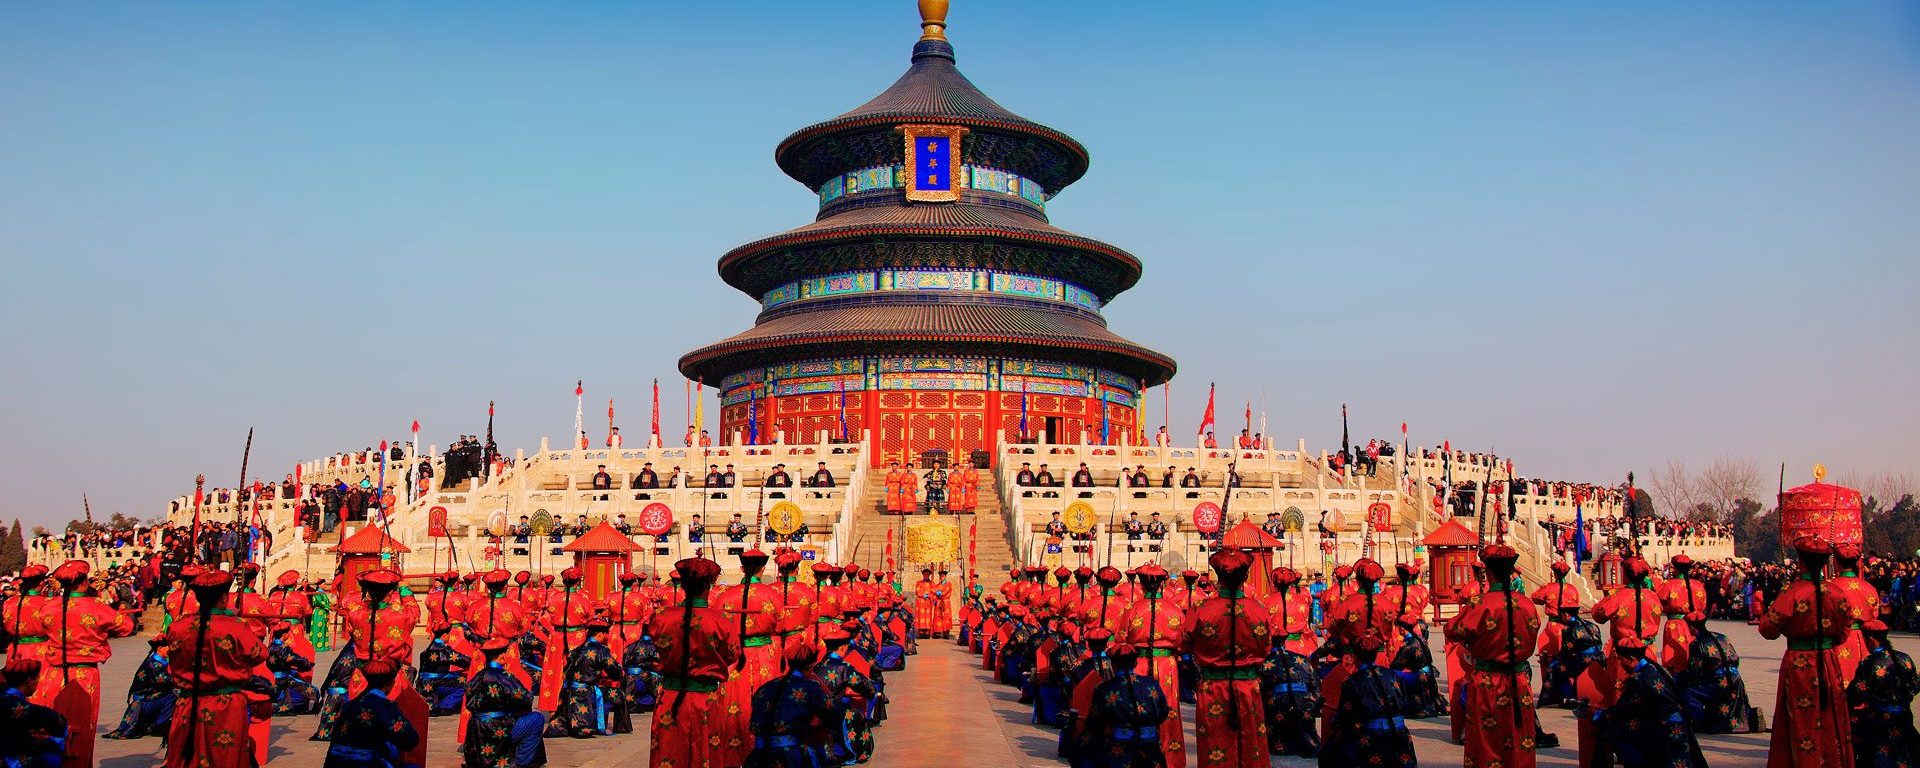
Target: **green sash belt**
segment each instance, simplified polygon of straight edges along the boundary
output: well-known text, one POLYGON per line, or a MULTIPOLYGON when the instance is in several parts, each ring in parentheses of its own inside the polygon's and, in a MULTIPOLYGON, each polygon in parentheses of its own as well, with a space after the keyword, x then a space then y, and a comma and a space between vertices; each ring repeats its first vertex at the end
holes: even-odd
POLYGON ((1476 660, 1472 663, 1475 670, 1483 672, 1510 674, 1531 674, 1531 669, 1530 663, 1525 661, 1506 663, 1488 660, 1476 660))
POLYGON ((1243 667, 1239 668, 1227 667, 1211 667, 1199 669, 1199 673, 1201 680, 1259 680, 1259 671, 1257 667, 1243 667))
POLYGON ((1798 639, 1789 639, 1788 650, 1803 651, 1813 651, 1834 649, 1840 645, 1841 641, 1837 639, 1821 637, 1822 638, 1798 639))
POLYGON ((1174 649, 1163 648, 1150 648, 1146 654, 1150 657, 1171 657, 1175 655, 1174 649))
POLYGON ((745 638, 742 643, 743 647, 762 647, 770 645, 773 642, 770 636, 763 635, 761 636, 750 636, 745 638))
POLYGON ((661 684, 663 689, 671 691, 698 693, 712 693, 718 690, 720 684, 716 681, 708 681, 669 676, 663 679, 661 684))

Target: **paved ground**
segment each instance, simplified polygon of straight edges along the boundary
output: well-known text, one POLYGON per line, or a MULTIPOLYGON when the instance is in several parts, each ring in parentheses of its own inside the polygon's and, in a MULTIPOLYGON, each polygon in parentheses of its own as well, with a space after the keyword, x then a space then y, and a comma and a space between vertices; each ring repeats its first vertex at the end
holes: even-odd
MULTIPOLYGON (((953 765, 957 761, 980 766, 1058 766, 1064 764, 1054 757, 1057 732, 1029 725, 1030 706, 1017 704, 1015 690, 992 683, 975 658, 946 642, 928 641, 904 672, 890 674, 891 719, 877 731, 878 751, 872 764, 889 768, 912 768, 953 765)), ((635 719, 636 734, 587 740, 551 739, 548 743, 550 764, 558 768, 644 765, 647 749, 647 717, 635 719)), ((1716 622, 1713 627, 1732 638, 1745 657, 1743 670, 1752 699, 1771 716, 1774 709, 1774 684, 1783 643, 1762 640, 1754 629, 1744 624, 1716 622)), ((275 720, 271 759, 278 764, 318 765, 326 744, 307 740, 317 719, 308 716, 275 720)), ((1710 763, 1717 768, 1765 765, 1767 737, 1763 734, 1703 737, 1702 744, 1710 763)), ((98 741, 98 755, 101 768, 146 768, 159 763, 161 746, 157 738, 137 741, 98 741)), ((1411 724, 1422 761, 1430 765, 1460 765, 1461 749, 1448 743, 1445 717, 1411 724)), ((125 691, 145 646, 140 639, 116 641, 116 658, 102 667, 106 691, 125 691)), ((1570 768, 1575 765, 1573 727, 1568 710, 1544 710, 1544 726, 1562 737, 1565 747, 1540 752, 1540 765, 1570 768)), ((458 766, 452 718, 435 718, 432 733, 432 768, 458 766)), ((116 725, 123 707, 110 692, 103 707, 103 731, 116 725)), ((1920 654, 1920 637, 1899 636, 1895 643, 1908 652, 1920 654)), ((1274 766, 1311 766, 1313 761, 1276 757, 1274 766)), ((1198 764, 1192 757, 1191 707, 1187 709, 1189 765, 1198 764)))

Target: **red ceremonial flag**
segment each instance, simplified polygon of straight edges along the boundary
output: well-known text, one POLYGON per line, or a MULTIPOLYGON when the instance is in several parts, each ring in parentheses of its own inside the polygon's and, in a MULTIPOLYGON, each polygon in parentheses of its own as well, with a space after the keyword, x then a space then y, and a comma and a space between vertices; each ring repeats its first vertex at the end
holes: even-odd
POLYGON ((660 392, 657 378, 652 381, 652 402, 651 425, 652 444, 660 444, 660 392))
POLYGON ((584 393, 583 380, 577 380, 576 389, 576 397, 583 396, 584 393))
POLYGON ((1211 429, 1215 422, 1215 392, 1214 385, 1210 383, 1207 405, 1200 424, 1197 434, 1203 435, 1211 429))
POLYGON ((421 430, 419 420, 415 419, 412 422, 410 431, 416 434, 421 430))

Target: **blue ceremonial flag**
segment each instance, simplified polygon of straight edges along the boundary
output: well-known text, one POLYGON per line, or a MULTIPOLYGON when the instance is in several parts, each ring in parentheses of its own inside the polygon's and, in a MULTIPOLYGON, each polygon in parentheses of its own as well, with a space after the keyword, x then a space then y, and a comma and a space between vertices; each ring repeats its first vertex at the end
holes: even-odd
POLYGON ((757 403, 757 385, 749 388, 749 405, 747 431, 748 429, 748 445, 758 444, 757 403))
POLYGON ((843 381, 836 381, 836 388, 838 391, 839 421, 842 442, 848 440, 849 429, 847 419, 847 401, 843 381))
POLYGON ((1587 548, 1587 539, 1584 520, 1583 509, 1579 499, 1576 499, 1575 508, 1575 519, 1574 524, 1575 528, 1572 540, 1572 547, 1576 570, 1584 562, 1587 548))
POLYGON ((1109 407, 1107 403, 1103 398, 1101 402, 1102 407, 1101 438, 1102 444, 1110 444, 1110 428, 1109 407))
POLYGON ((1029 433, 1029 422, 1028 418, 1029 406, 1029 402, 1027 385, 1024 381, 1022 384, 1020 408, 1021 406, 1019 427, 1021 439, 1025 439, 1029 433))

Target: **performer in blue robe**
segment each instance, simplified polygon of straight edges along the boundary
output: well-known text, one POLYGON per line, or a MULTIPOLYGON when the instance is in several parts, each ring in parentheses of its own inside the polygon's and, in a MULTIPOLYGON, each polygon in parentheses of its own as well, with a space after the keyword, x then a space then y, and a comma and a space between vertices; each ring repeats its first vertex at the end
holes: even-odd
POLYGON ((1307 657, 1287 648, 1288 636, 1284 633, 1275 632, 1272 639, 1272 646, 1260 669, 1261 689, 1265 708, 1270 754, 1312 757, 1317 755, 1321 747, 1316 718, 1323 705, 1320 689, 1320 677, 1307 657))
POLYGON ((510 646, 505 638, 492 638, 479 648, 486 663, 467 684, 463 702, 470 719, 463 748, 463 768, 529 768, 546 764, 543 734, 545 727, 545 715, 533 709, 534 697, 531 691, 504 667, 499 658, 510 646))
POLYGON ((1384 640, 1369 632, 1356 643, 1357 666, 1343 683, 1338 707, 1319 757, 1319 765, 1343 768, 1356 765, 1409 767, 1418 765, 1413 745, 1402 715, 1406 708, 1406 700, 1397 676, 1390 669, 1379 667, 1374 661, 1384 648, 1384 640))
POLYGON ((346 704, 341 713, 322 768, 401 768, 400 756, 418 744, 421 736, 384 692, 393 685, 400 668, 391 659, 379 658, 368 661, 362 670, 368 684, 366 690, 346 704))
POLYGON ((795 644, 784 653, 787 673, 760 686, 752 695, 749 729, 754 741, 754 747, 745 760, 743 768, 821 768, 827 764, 826 746, 829 697, 826 687, 811 674, 818 658, 817 650, 809 644, 795 644))
POLYGON ((136 671, 127 696, 127 707, 118 727, 102 736, 107 739, 137 739, 149 736, 165 736, 169 726, 168 719, 173 712, 177 692, 168 671, 164 636, 149 639, 150 651, 136 671))
POLYGON ((347 702, 348 687, 354 672, 360 670, 365 662, 358 657, 354 641, 348 641, 342 647, 329 669, 328 673, 318 687, 320 697, 318 707, 319 718, 316 729, 310 740, 319 741, 327 740, 334 729, 337 721, 347 702))
POLYGON ((547 737, 566 735, 576 738, 590 738, 601 735, 611 735, 613 731, 613 714, 621 702, 617 694, 623 684, 624 670, 614 658, 606 643, 609 624, 605 619, 593 619, 587 625, 585 642, 570 651, 565 666, 559 707, 547 729, 547 737))
POLYGON ((472 661, 468 656, 453 648, 447 640, 450 626, 435 627, 435 635, 420 655, 419 672, 415 682, 415 689, 428 703, 430 716, 456 715, 461 711, 466 681, 465 673, 472 661))
POLYGON ((639 640, 628 643, 622 660, 627 686, 626 700, 629 713, 651 712, 656 706, 663 677, 660 668, 659 652, 651 636, 644 636, 639 640))
POLYGON ((1920 765, 1920 733, 1916 733, 1911 705, 1916 694, 1920 694, 1920 676, 1910 656, 1892 648, 1888 640, 1889 625, 1873 619, 1861 627, 1868 650, 1847 690, 1847 702, 1851 711, 1851 729, 1857 765, 1863 768, 1915 768, 1920 765))
POLYGON ((1693 630, 1687 664, 1676 677, 1683 694, 1686 719, 1696 733, 1721 734, 1759 731, 1759 712, 1751 705, 1740 669, 1740 658, 1732 643, 1723 634, 1708 630, 1704 614, 1696 612, 1686 617, 1693 630))
POLYGON ((1438 671, 1434 665, 1430 647, 1423 633, 1416 631, 1420 621, 1418 615, 1406 614, 1395 624, 1402 644, 1392 660, 1392 667, 1400 683, 1407 705, 1405 717, 1415 719, 1445 716, 1449 714, 1448 703, 1440 688, 1438 671))
POLYGON ((306 681, 305 676, 313 668, 314 664, 294 650, 285 638, 292 630, 292 626, 280 621, 275 628, 273 640, 269 643, 267 664, 273 675, 274 699, 274 715, 301 715, 313 713, 319 705, 319 691, 314 685, 306 681))
POLYGON ((4 668, 0 670, 0 763, 15 768, 62 768, 69 732, 66 719, 52 708, 31 703, 29 699, 35 689, 41 666, 37 660, 10 657, 4 668))
POLYGON ((1615 755, 1622 764, 1639 768, 1706 768, 1706 763, 1693 732, 1686 722, 1678 688, 1664 667, 1647 659, 1645 643, 1636 637, 1627 637, 1615 643, 1616 652, 1629 670, 1615 706, 1607 709, 1601 724, 1615 755))
POLYGON ((1118 644, 1109 648, 1108 655, 1113 663, 1114 675, 1095 688, 1086 727, 1098 735, 1098 747, 1085 763, 1100 768, 1163 768, 1166 764, 1158 730, 1166 720, 1171 707, 1159 682, 1153 677, 1136 674, 1137 651, 1131 644, 1118 644))
POLYGON ((871 703, 880 693, 872 678, 856 670, 843 656, 852 637, 853 622, 837 626, 828 626, 820 630, 819 638, 827 651, 827 656, 815 667, 815 675, 824 685, 829 695, 828 712, 825 720, 828 726, 827 761, 829 765, 844 765, 870 760, 874 749, 872 723, 868 715, 871 703))

